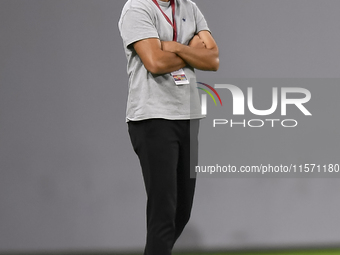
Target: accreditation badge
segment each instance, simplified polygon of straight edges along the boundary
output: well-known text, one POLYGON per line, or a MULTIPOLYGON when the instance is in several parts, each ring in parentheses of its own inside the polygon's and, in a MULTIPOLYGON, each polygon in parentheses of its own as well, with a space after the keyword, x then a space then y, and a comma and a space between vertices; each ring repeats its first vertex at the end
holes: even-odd
POLYGON ((173 76, 174 81, 177 86, 190 84, 189 80, 187 78, 183 69, 181 69, 177 71, 171 73, 172 78, 173 76))

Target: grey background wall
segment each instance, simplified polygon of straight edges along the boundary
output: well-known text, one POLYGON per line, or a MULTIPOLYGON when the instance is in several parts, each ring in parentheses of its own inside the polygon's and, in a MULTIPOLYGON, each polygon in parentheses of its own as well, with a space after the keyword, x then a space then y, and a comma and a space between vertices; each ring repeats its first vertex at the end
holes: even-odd
MULTIPOLYGON (((126 62, 117 24, 124 0, 0 0, 0 228, 0 251, 17 250, 49 250, 82 249, 139 250, 143 247, 145 236, 145 195, 138 161, 131 148, 125 122, 125 109, 127 94, 126 62)), ((194 248, 198 249, 264 247, 311 245, 331 245, 339 242, 340 229, 337 212, 340 208, 337 198, 340 190, 338 179, 199 179, 192 220, 178 244, 179 248, 194 248)), ((340 2, 336 0, 217 0, 211 1, 195 0, 207 19, 220 48, 221 54, 221 67, 218 73, 197 73, 205 79, 262 77, 283 78, 339 78, 340 56, 339 46, 340 36, 340 2)))

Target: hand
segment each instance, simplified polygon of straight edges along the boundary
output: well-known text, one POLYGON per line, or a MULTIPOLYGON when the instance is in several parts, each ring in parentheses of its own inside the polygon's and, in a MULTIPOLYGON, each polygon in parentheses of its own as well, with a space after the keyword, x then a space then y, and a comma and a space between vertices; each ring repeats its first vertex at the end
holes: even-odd
POLYGON ((206 48, 206 46, 203 40, 197 35, 195 35, 189 43, 189 47, 191 47, 197 49, 202 49, 206 48))

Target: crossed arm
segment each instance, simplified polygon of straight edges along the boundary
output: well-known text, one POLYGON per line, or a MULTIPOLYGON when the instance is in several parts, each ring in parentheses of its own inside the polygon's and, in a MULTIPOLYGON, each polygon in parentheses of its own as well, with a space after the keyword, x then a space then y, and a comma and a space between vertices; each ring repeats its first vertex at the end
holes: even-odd
POLYGON ((175 42, 169 41, 165 42, 155 38, 146 39, 134 43, 134 48, 141 59, 146 69, 154 74, 166 74, 180 69, 188 65, 197 69, 211 71, 217 71, 219 67, 219 51, 216 42, 208 31, 201 31, 191 40, 188 46, 175 42))

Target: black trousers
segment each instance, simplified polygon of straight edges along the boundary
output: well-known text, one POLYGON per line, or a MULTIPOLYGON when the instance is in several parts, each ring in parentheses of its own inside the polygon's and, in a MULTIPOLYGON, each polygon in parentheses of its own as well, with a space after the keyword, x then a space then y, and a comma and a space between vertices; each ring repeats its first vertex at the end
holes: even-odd
POLYGON ((149 120, 130 122, 128 124, 131 141, 134 149, 139 158, 142 169, 147 196, 147 240, 144 255, 170 255, 173 247, 176 241, 181 234, 190 217, 193 202, 196 180, 193 169, 197 165, 198 155, 198 140, 199 120, 179 120, 149 119, 149 120))

